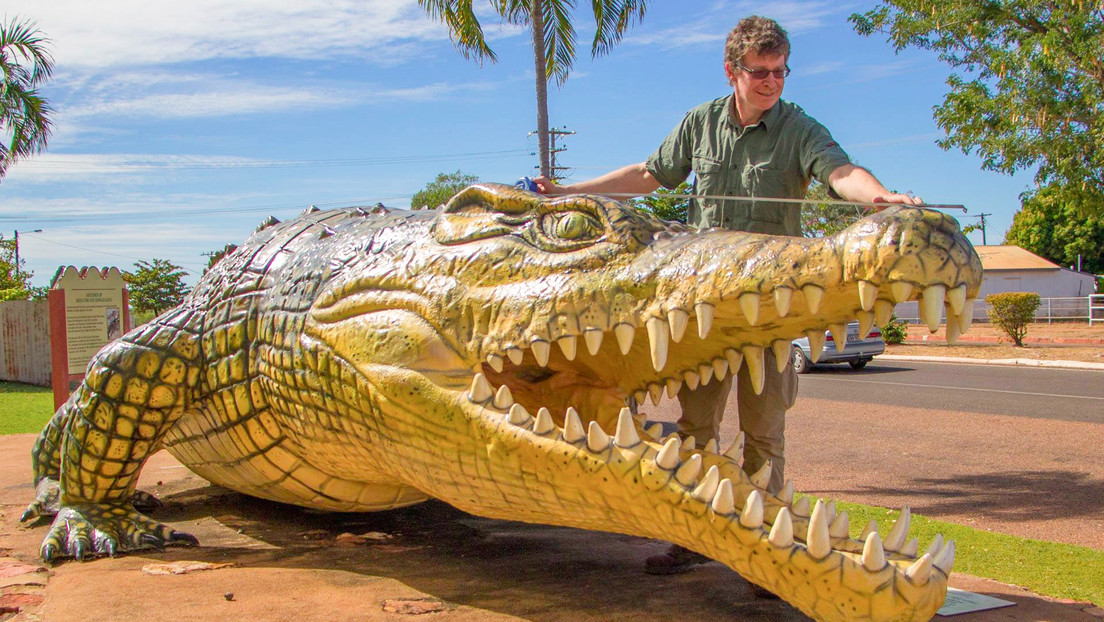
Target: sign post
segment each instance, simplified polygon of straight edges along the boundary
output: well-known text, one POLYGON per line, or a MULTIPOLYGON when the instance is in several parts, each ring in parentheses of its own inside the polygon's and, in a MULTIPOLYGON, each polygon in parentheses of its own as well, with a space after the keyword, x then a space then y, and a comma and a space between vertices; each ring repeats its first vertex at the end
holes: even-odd
POLYGON ((115 266, 101 270, 95 267, 85 267, 78 271, 74 266, 58 269, 48 292, 50 315, 52 378, 55 409, 61 406, 83 378, 88 363, 100 348, 131 329, 131 321, 128 308, 128 296, 122 274, 115 266))

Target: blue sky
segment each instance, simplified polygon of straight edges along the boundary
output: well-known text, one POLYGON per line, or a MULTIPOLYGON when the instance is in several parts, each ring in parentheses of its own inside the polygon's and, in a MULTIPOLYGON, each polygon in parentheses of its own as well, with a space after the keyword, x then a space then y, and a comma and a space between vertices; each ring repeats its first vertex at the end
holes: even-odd
MULTIPOLYGON (((461 170, 485 181, 513 182, 536 165, 534 81, 528 34, 518 29, 487 26, 499 63, 480 66, 456 53, 443 27, 427 18, 414 0, 194 0, 183 4, 124 0, 6 0, 5 16, 32 18, 52 40, 57 73, 44 92, 56 108, 56 130, 47 152, 15 165, 0 185, 0 230, 7 237, 20 230, 20 249, 38 285, 46 285, 59 265, 114 265, 127 270, 139 259, 164 258, 187 268, 194 282, 207 262, 202 253, 243 241, 265 217, 292 218, 308 206, 383 205, 407 208, 411 196, 439 173, 461 170)), ((942 101, 948 69, 932 53, 910 50, 897 55, 883 39, 858 37, 845 19, 874 5, 870 2, 787 1, 768 3, 653 0, 647 16, 608 57, 589 59, 590 3, 579 2, 580 57, 566 86, 549 90, 551 124, 577 132, 566 139, 558 163, 572 167, 568 181, 585 179, 646 158, 690 107, 728 92, 721 63, 724 38, 741 16, 756 13, 777 19, 791 34, 791 69, 783 95, 826 125, 856 163, 870 168, 890 189, 915 192, 931 203, 965 204, 969 213, 951 212, 966 225, 986 211, 988 244, 1000 243, 1019 205, 1018 195, 1032 186, 1031 171, 1009 176, 983 171, 978 157, 940 150, 932 108, 942 101)))

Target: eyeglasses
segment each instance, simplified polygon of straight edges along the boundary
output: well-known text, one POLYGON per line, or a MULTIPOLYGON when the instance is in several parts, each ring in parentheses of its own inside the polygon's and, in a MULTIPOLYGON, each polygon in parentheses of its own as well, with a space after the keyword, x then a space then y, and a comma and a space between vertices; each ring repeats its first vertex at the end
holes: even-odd
POLYGON ((791 71, 788 65, 781 69, 772 70, 766 69, 759 69, 753 70, 746 67, 739 63, 734 63, 736 67, 748 73, 750 77, 756 80, 762 80, 767 79, 768 75, 772 75, 777 79, 781 80, 788 76, 791 71))

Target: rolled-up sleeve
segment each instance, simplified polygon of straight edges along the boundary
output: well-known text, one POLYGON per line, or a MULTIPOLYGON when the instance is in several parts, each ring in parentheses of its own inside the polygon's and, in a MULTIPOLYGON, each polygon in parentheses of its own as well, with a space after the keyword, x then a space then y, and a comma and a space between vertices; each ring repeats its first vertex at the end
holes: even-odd
POLYGON ((811 176, 827 186, 829 176, 836 168, 851 163, 849 156, 839 145, 824 126, 810 118, 810 123, 800 149, 800 158, 802 169, 811 176))
POLYGON ((673 189, 686 180, 692 169, 692 142, 694 134, 694 122, 689 113, 670 133, 655 152, 646 160, 646 169, 660 184, 669 189, 673 189))

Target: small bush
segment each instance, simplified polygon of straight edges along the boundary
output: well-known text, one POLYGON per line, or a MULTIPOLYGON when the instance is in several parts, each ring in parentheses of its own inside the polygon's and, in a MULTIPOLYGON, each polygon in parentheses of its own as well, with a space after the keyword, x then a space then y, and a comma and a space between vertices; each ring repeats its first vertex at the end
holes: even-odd
POLYGON ((985 300, 992 307, 988 311, 989 319, 1010 337, 1017 347, 1023 347, 1023 340, 1027 332, 1027 325, 1034 320, 1034 314, 1040 303, 1040 296, 1035 293, 1013 292, 991 294, 986 296, 985 300))
POLYGON ((906 341, 907 335, 907 323, 893 314, 889 322, 881 328, 883 339, 887 344, 896 345, 902 344, 906 341))

